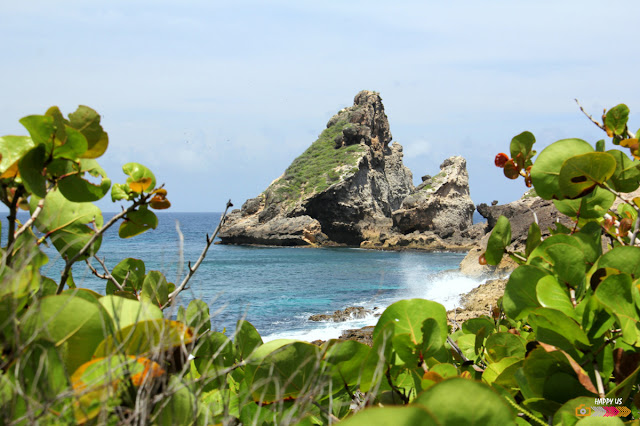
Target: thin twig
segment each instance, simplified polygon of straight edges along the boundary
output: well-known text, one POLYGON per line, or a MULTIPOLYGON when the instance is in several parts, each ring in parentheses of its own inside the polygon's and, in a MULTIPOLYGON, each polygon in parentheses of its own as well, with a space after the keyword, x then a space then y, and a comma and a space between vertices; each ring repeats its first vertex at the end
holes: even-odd
POLYGON ((596 380, 598 391, 600 398, 605 398, 604 386, 603 383, 601 375, 599 371, 598 365, 594 358, 593 364, 594 372, 594 373, 596 380))
POLYGON ((37 218, 41 212, 44 206, 45 198, 41 198, 38 203, 35 210, 31 216, 14 234, 14 239, 16 239, 32 225, 37 218))
POLYGON ((206 244, 202 252, 194 265, 188 264, 188 271, 187 275, 176 289, 168 295, 168 301, 161 307, 163 309, 172 304, 179 293, 185 289, 189 281, 196 271, 206 256, 208 250, 218 234, 226 219, 228 209, 234 205, 229 200, 223 213, 219 223, 211 237, 207 235, 206 240, 206 244))
POLYGON ((597 127, 606 132, 606 130, 605 126, 596 121, 591 115, 586 112, 577 99, 574 99, 580 109, 591 122, 597 126, 597 127))
POLYGON ((63 270, 56 294, 61 294, 67 281, 72 266, 80 257, 86 254, 86 253, 97 239, 108 229, 119 220, 121 219, 141 205, 145 204, 152 195, 148 194, 142 196, 140 199, 135 201, 130 207, 115 215, 100 229, 96 231, 93 235, 77 254, 70 259, 66 259, 64 270, 63 270))
POLYGON ((124 287, 112 276, 105 263, 104 259, 100 259, 97 255, 92 256, 97 260, 100 265, 102 266, 105 273, 104 275, 98 274, 97 272, 90 264, 87 259, 87 264, 93 273, 100 278, 108 280, 112 282, 116 287, 120 291, 124 291, 124 287))
POLYGON ((634 246, 636 241, 636 238, 638 234, 640 227, 640 212, 637 217, 634 225, 634 229, 632 234, 630 238, 630 242, 632 246, 634 246))

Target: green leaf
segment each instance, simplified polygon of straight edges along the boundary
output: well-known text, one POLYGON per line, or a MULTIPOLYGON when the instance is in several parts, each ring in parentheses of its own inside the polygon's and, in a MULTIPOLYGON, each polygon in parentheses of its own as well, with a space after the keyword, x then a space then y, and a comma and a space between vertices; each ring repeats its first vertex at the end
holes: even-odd
POLYGON ((154 212, 148 209, 146 205, 143 205, 137 210, 128 213, 119 228, 119 236, 122 238, 130 238, 145 232, 151 229, 155 229, 157 227, 158 221, 157 217, 154 212))
POLYGON ((194 328, 196 335, 200 335, 205 332, 211 329, 211 325, 209 307, 204 301, 197 299, 190 301, 186 311, 186 324, 189 326, 194 328))
POLYGON ((440 329, 440 326, 437 320, 433 318, 427 318, 423 323, 421 330, 422 332, 422 344, 420 348, 423 359, 426 359, 436 354, 443 346, 445 339, 442 339, 442 333, 440 329))
POLYGON ((526 131, 518 135, 513 138, 510 144, 510 150, 511 158, 516 158, 517 154, 521 154, 522 158, 525 159, 531 151, 532 147, 535 142, 535 136, 530 132, 526 131))
POLYGON ((375 340, 387 323, 393 323, 395 327, 395 335, 407 333, 415 344, 422 343, 422 326, 425 320, 429 318, 433 318, 440 328, 440 336, 443 343, 445 341, 448 333, 446 314, 445 308, 440 304, 435 302, 422 299, 410 299, 398 301, 394 303, 387 308, 380 317, 372 335, 375 340))
POLYGON ((604 121, 606 128, 616 135, 622 135, 625 131, 630 111, 628 107, 624 104, 619 104, 608 111, 605 116, 604 121))
POLYGON ((486 260, 489 265, 498 265, 500 262, 506 248, 511 242, 511 225, 508 219, 504 216, 500 216, 497 221, 495 227, 494 227, 487 243, 487 249, 485 253, 486 260))
POLYGON ((194 362, 198 371, 202 376, 206 376, 211 379, 217 378, 219 370, 233 365, 236 358, 234 346, 230 339, 223 334, 218 332, 208 332, 199 338, 194 354, 195 358, 194 362))
POLYGON ((128 163, 123 166, 122 170, 128 177, 126 183, 132 191, 137 193, 150 192, 155 188, 156 182, 154 174, 146 167, 138 163, 128 163))
POLYGON ((482 383, 460 378, 451 378, 433 386, 416 398, 413 405, 419 405, 428 409, 440 424, 453 425, 503 425, 514 424, 515 414, 504 400, 488 386, 482 383), (464 401, 464 406, 461 406, 461 401, 464 401))
POLYGON ((588 338, 578 323, 573 319, 561 312, 554 309, 546 308, 538 308, 531 313, 528 318, 529 323, 536 333, 536 337, 540 341, 557 347, 569 353, 575 360, 581 357, 576 348, 587 348, 591 346, 588 338))
POLYGON ((163 426, 171 426, 181 424, 186 424, 195 423, 198 412, 198 400, 191 390, 191 386, 185 383, 176 375, 171 375, 169 381, 167 388, 165 391, 168 397, 160 402, 156 407, 151 419, 151 423, 163 426))
POLYGON ((409 426, 429 426, 443 424, 434 420, 427 408, 420 406, 409 406, 407 407, 396 407, 370 408, 363 410, 341 422, 340 425, 349 426, 363 426, 386 425, 409 426))
POLYGON ((86 106, 80 105, 74 113, 69 114, 69 125, 82 133, 86 139, 88 144, 88 149, 82 154, 82 158, 98 158, 105 152, 108 146, 108 136, 100 124, 100 116, 92 109, 86 106))
POLYGON ((505 292, 503 298, 503 307, 507 315, 514 320, 525 318, 532 310, 540 306, 536 293, 536 287, 539 280, 548 275, 546 271, 537 267, 529 265, 522 265, 513 271, 505 288, 505 292))
POLYGON ((619 322, 623 333, 622 340, 631 345, 635 344, 640 338, 640 332, 638 328, 639 315, 638 310, 640 295, 637 288, 633 285, 632 278, 626 273, 611 275, 604 279, 597 288, 595 292, 595 296, 599 302, 615 315, 619 322))
POLYGON ((531 179, 537 193, 542 199, 563 199, 563 194, 560 188, 559 175, 564 162, 568 159, 574 156, 595 151, 592 146, 583 140, 579 139, 565 139, 556 142, 548 146, 540 153, 531 170, 531 179))
POLYGON ((124 199, 128 200, 133 199, 134 193, 129 189, 128 185, 124 184, 113 184, 111 191, 111 197, 113 202, 115 202, 124 199))
POLYGON ((112 295, 108 295, 99 299, 99 303, 110 315, 116 325, 116 329, 123 329, 128 326, 132 325, 139 321, 152 320, 158 320, 163 318, 162 311, 156 306, 145 301, 136 301, 112 295))
POLYGON ((576 155, 567 159, 562 165, 559 176, 559 185, 563 198, 575 199, 586 195, 592 192, 596 186, 604 183, 612 176, 616 170, 616 159, 608 153, 594 152, 590 152, 580 155, 576 155))
POLYGON ((42 298, 37 305, 31 308, 23 326, 23 333, 32 338, 39 337, 49 339, 60 349, 67 371, 71 373, 82 364, 90 360, 95 350, 112 327, 111 318, 100 305, 87 301, 70 293, 42 298))
POLYGON ((482 380, 490 385, 497 381, 499 378, 503 380, 503 385, 505 377, 500 377, 503 375, 507 375, 510 371, 511 380, 506 381, 508 386, 513 387, 517 387, 514 375, 515 371, 522 366, 524 360, 522 356, 514 356, 512 357, 505 357, 500 359, 499 361, 488 364, 482 375, 482 380))
POLYGON ((32 139, 26 136, 4 136, 0 138, 0 178, 14 177, 18 170, 18 161, 29 151, 36 146, 32 139))
POLYGON ((566 315, 576 320, 578 316, 571 302, 566 286, 559 283, 555 277, 550 275, 544 277, 537 282, 536 290, 537 298, 541 306, 554 309, 562 312, 566 315))
POLYGON ((528 230, 527 238, 526 242, 525 255, 528 258, 533 250, 540 245, 541 241, 541 231, 537 223, 532 222, 528 230))
MULTIPOLYGON (((73 203, 66 199, 59 191, 54 189, 47 194, 43 208, 35 223, 38 230, 44 233, 50 233, 50 238, 57 250, 62 256, 71 258, 75 256, 93 236, 96 232, 93 226, 100 228, 104 225, 101 210, 91 203, 73 203)), ((80 260, 90 256, 97 252, 101 243, 101 237, 98 237, 85 255, 80 260)), ((30 202, 30 210, 32 214, 39 201, 38 197, 32 196, 30 202)))
POLYGON ((127 355, 137 355, 144 354, 151 351, 158 352, 165 351, 191 343, 194 337, 193 330, 180 322, 163 319, 148 320, 139 321, 120 330, 100 342, 93 355, 96 357, 104 357, 116 352, 127 355))
POLYGON ((46 154, 44 145, 37 145, 25 154, 18 162, 18 168, 26 190, 30 193, 42 198, 46 195, 46 180, 42 173, 42 172, 45 167, 45 156, 46 154))
POLYGON ((30 115, 19 120, 22 125, 27 129, 35 145, 41 144, 45 146, 47 151, 47 155, 51 155, 55 137, 56 137, 56 127, 53 117, 41 115, 30 115))
POLYGON ((522 359, 526 352, 525 343, 522 338, 513 334, 506 332, 493 333, 487 338, 485 346, 487 354, 487 358, 489 362, 493 363, 497 362, 506 357, 516 357, 522 359))
POLYGON ((69 170, 69 174, 58 181, 58 186, 62 194, 71 201, 76 202, 90 202, 102 199, 108 192, 111 186, 111 181, 107 177, 106 173, 95 160, 87 159, 82 159, 79 164, 79 168, 75 170, 69 170), (94 177, 101 177, 100 185, 96 185, 83 178, 85 172, 94 177))
POLYGON ((145 275, 142 286, 141 297, 158 306, 162 306, 168 302, 168 285, 165 277, 160 271, 151 271, 145 275))
POLYGON ((611 149, 613 150, 606 151, 616 159, 616 170, 611 178, 611 182, 614 189, 620 192, 626 193, 635 191, 640 185, 640 161, 630 159, 623 151, 611 149))
POLYGON ((615 195, 608 191, 597 186, 594 191, 587 195, 578 199, 553 200, 554 204, 559 211, 564 214, 571 217, 578 217, 586 219, 601 218, 613 204, 615 200, 615 195))
POLYGON ((279 401, 288 398, 297 398, 299 394, 309 387, 312 380, 316 380, 318 369, 316 363, 320 356, 320 350, 317 346, 304 342, 293 342, 277 347, 281 342, 273 341, 259 347, 250 358, 245 370, 245 378, 254 400, 265 403, 279 401), (275 349, 269 351, 273 346, 275 344, 275 349))
POLYGON ((361 366, 365 359, 370 349, 367 345, 359 342, 349 340, 345 341, 335 340, 330 340, 327 350, 324 356, 324 361, 333 366, 333 374, 339 384, 343 386, 346 385, 350 386, 358 384, 361 366))
MULTIPOLYGON (((112 270, 112 275, 121 285, 125 284, 125 289, 132 291, 140 290, 146 274, 145 265, 142 260, 133 258, 126 258, 119 262, 112 270)), ((111 294, 117 289, 112 283, 107 283, 107 293, 111 294)))
POLYGON ((87 151, 88 144, 86 138, 78 131, 66 125, 64 129, 66 136, 66 140, 62 141, 56 138, 54 142, 54 149, 53 158, 64 158, 75 161, 79 159, 81 155, 87 151))
POLYGON ((247 359, 248 357, 255 349, 263 344, 263 342, 261 337, 255 328, 250 322, 243 320, 238 320, 236 327, 236 331, 234 337, 234 343, 236 347, 236 353, 243 359, 247 359))
POLYGON ((618 246, 607 252, 599 259, 597 264, 598 268, 612 268, 624 273, 631 275, 635 279, 640 278, 640 247, 624 246, 618 246))

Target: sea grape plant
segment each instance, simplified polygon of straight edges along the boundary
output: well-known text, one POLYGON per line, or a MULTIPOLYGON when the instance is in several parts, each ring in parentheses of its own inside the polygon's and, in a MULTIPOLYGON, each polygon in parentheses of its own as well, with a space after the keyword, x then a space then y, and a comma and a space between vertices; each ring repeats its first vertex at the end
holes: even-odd
MULTIPOLYGON (((399 301, 386 308, 374 329, 372 347, 353 341, 330 340, 319 346, 286 338, 265 343, 250 322, 240 319, 233 334, 211 329, 208 304, 198 299, 174 312, 170 309, 204 257, 215 236, 207 237, 203 253, 179 284, 170 284, 160 271, 147 271, 143 261, 129 256, 109 270, 98 254, 102 234, 120 220, 119 235, 126 239, 156 227, 157 219, 152 209, 168 207, 167 194, 147 168, 134 162, 124 166, 127 182, 112 185, 96 160, 107 149, 108 139, 94 110, 82 106, 66 120, 54 106, 43 116, 31 116, 21 120, 31 135, 0 137, 0 198, 9 208, 9 230, 3 244, 0 295, 0 415, 6 424, 63 423, 92 424, 332 424, 344 421, 346 425, 533 424, 583 424, 577 407, 595 406, 594 398, 609 398, 622 416, 638 418, 640 358, 640 249, 637 245, 640 199, 626 194, 640 187, 637 137, 627 130, 628 108, 621 104, 607 112, 599 125, 618 148, 606 150, 604 140, 594 145, 578 139, 558 140, 535 157, 533 134, 525 132, 512 139, 509 155, 500 153, 495 160, 509 178, 522 177, 543 199, 553 199, 558 209, 575 221, 571 229, 558 224, 547 239, 534 221, 523 250, 512 250, 510 222, 502 216, 491 234, 482 262, 497 265, 506 253, 519 264, 509 278, 498 308, 484 316, 449 325, 444 307, 433 301, 417 299, 399 301), (106 282, 104 294, 75 287, 72 271, 82 261, 106 282), (60 277, 54 280, 41 272, 48 259, 40 247, 50 241, 66 262, 60 277), (112 199, 130 204, 106 223, 94 202, 110 191, 112 199), (28 209, 31 217, 23 223, 18 221, 17 209, 28 209)), ((611 418, 607 424, 622 424, 621 418, 611 418)))

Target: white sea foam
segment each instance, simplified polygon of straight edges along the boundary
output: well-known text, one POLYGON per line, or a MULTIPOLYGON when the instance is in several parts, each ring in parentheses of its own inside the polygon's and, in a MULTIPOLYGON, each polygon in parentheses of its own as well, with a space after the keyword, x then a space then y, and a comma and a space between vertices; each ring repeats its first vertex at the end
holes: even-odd
MULTIPOLYGON (((425 269, 416 268, 408 270, 404 277, 406 290, 402 298, 407 299, 414 298, 421 298, 435 301, 442 304, 448 311, 461 305, 460 300, 461 296, 467 293, 484 282, 464 276, 455 270, 436 274, 425 269)), ((344 330, 355 329, 377 324, 378 317, 371 314, 364 318, 342 322, 323 321, 319 322, 303 321, 304 325, 300 329, 292 330, 283 330, 263 337, 264 342, 282 338, 287 338, 305 341, 324 340, 339 338, 344 330)), ((393 300, 376 300, 374 305, 380 308, 376 313, 381 313, 387 306, 401 298, 393 300)), ((370 310, 374 307, 371 300, 367 302, 354 303, 350 306, 363 306, 370 310)))

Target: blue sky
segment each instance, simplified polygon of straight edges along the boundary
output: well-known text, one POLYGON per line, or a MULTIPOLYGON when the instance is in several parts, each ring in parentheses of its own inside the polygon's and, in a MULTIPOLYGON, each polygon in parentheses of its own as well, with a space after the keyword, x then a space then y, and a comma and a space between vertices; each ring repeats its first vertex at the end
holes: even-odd
MULTIPOLYGON (((512 136, 528 129, 538 137, 538 150, 558 139, 577 136, 593 143, 604 135, 581 114, 572 99, 576 98, 597 117, 604 110, 624 101, 632 110, 632 131, 640 126, 640 25, 640 1, 587 1, 392 1, 307 2, 297 1, 118 1, 49 1, 1 2, 0 7, 0 50, 4 62, 0 70, 0 134, 26 134, 17 120, 26 115, 44 113, 49 106, 58 105, 64 113, 72 112, 81 103, 99 111, 110 137, 109 151, 99 160, 115 183, 125 180, 120 165, 133 160, 151 167, 159 182, 165 182, 174 211, 220 211, 229 197, 238 206, 263 190, 320 134, 331 115, 351 103, 359 89, 377 90, 382 95, 394 139, 404 146, 405 160, 417 184, 423 174, 436 174, 440 163, 450 155, 463 155, 468 162, 473 202, 513 201, 526 190, 522 181, 509 182, 493 164, 494 155, 507 149, 512 136)), ((106 211, 120 210, 109 199, 98 203, 106 211)))

